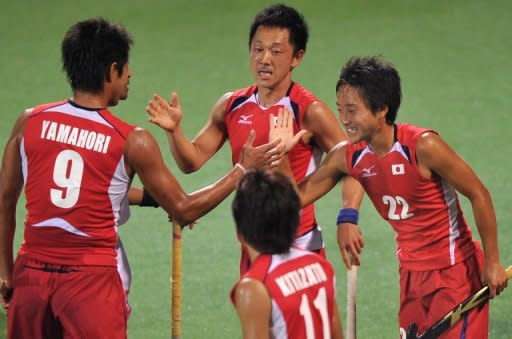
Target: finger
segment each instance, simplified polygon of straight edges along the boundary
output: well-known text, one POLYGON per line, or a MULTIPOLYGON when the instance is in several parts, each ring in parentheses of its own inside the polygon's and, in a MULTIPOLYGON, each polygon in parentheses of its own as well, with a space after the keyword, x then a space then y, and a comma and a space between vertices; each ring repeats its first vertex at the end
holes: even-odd
POLYGON ((344 247, 340 247, 341 256, 346 268, 349 269, 351 268, 351 264, 349 259, 348 254, 345 248, 344 247))
POLYGON ((171 95, 171 105, 176 108, 180 107, 180 104, 178 96, 176 92, 173 92, 171 95))
POLYGON ((283 108, 280 108, 278 111, 278 122, 277 126, 280 127, 286 126, 285 125, 284 116, 284 112, 283 108))
POLYGON ((306 130, 302 130, 300 131, 294 135, 293 140, 293 144, 297 144, 301 139, 307 132, 306 130))
POLYGON ((248 138, 244 146, 252 146, 253 143, 255 139, 256 133, 254 130, 251 130, 248 138))
POLYGON ((352 264, 359 266, 360 264, 360 251, 356 250, 358 249, 353 247, 349 249, 350 257, 352 264))
POLYGON ((284 110, 284 125, 285 127, 289 127, 292 126, 293 122, 290 118, 291 118, 291 116, 290 112, 286 107, 284 110))

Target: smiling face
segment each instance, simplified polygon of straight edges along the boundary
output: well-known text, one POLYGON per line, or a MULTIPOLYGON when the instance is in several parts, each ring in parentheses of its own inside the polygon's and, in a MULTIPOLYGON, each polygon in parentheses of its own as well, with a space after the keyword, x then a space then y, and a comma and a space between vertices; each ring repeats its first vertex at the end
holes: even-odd
POLYGON ((369 144, 379 132, 386 124, 385 117, 388 108, 375 112, 371 111, 362 95, 361 90, 350 85, 346 84, 340 87, 337 93, 337 108, 339 115, 339 119, 347 134, 348 139, 353 143, 357 143, 364 140, 369 144))
POLYGON ((303 50, 298 51, 294 56, 294 47, 289 40, 289 33, 288 29, 273 27, 259 26, 252 40, 250 47, 250 65, 251 71, 259 87, 274 90, 284 88, 287 90, 291 82, 292 69, 299 65, 304 54, 303 50))

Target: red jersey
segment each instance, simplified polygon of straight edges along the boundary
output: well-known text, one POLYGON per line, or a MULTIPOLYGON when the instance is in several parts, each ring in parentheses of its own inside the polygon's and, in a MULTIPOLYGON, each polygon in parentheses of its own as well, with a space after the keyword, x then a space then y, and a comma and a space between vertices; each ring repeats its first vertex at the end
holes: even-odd
MULTIPOLYGON (((250 87, 237 90, 232 95, 227 104, 225 118, 227 133, 231 147, 233 165, 237 162, 242 147, 248 139, 251 130, 255 130, 257 134, 253 145, 257 146, 268 142, 269 126, 270 115, 277 116, 278 110, 284 107, 294 113, 294 133, 298 132, 302 127, 305 113, 311 103, 318 100, 313 94, 296 83, 292 83, 285 97, 271 107, 265 108, 259 104, 257 84, 250 87)), ((311 173, 319 166, 323 152, 320 148, 300 142, 287 154, 295 180, 299 182, 306 176, 311 173)), ((301 221, 298 229, 297 236, 305 234, 317 225, 314 213, 314 205, 312 204, 303 208, 301 212, 301 221)))
MULTIPOLYGON (((258 256, 251 266, 248 272, 243 275, 241 279, 250 278, 261 281, 265 286, 271 298, 272 303, 271 320, 271 331, 272 337, 277 339, 294 338, 332 338, 335 294, 335 280, 333 268, 329 262, 317 254, 296 248, 291 248, 287 254, 263 255, 258 256)), ((238 282, 231 291, 231 301, 235 303, 234 295, 238 282)))
POLYGON ((25 189, 27 213, 25 223, 24 239, 18 255, 45 262, 66 265, 97 265, 116 266, 116 253, 117 233, 115 227, 125 222, 129 216, 127 196, 130 180, 124 166, 124 149, 127 137, 134 127, 118 119, 107 110, 92 110, 80 107, 69 100, 35 107, 27 120, 20 149, 25 189))
POLYGON ((440 269, 462 261, 474 253, 478 246, 472 239, 472 233, 463 215, 455 189, 435 174, 430 180, 420 174, 417 163, 416 146, 419 138, 423 133, 433 131, 406 124, 395 125, 395 142, 391 150, 383 157, 376 156, 365 142, 346 145, 346 160, 350 175, 356 178, 362 184, 380 215, 392 225, 397 235, 397 255, 401 266, 409 270, 420 271, 440 269))

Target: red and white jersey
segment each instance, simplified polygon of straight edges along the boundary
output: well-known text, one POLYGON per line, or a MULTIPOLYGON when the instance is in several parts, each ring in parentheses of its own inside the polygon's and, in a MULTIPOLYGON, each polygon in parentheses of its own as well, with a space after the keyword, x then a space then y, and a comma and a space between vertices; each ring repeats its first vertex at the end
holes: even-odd
POLYGON ((43 262, 67 265, 99 265, 116 266, 116 252, 117 234, 116 227, 125 222, 129 216, 127 193, 130 181, 124 166, 124 149, 127 137, 134 127, 113 116, 108 110, 93 110, 80 107, 69 100, 35 107, 27 120, 20 147, 26 199, 26 216, 24 238, 19 254, 43 262))
POLYGON ((463 215, 455 189, 435 174, 430 180, 420 174, 417 163, 416 148, 419 137, 424 133, 434 131, 407 124, 397 124, 395 128, 395 142, 391 150, 383 157, 376 156, 365 142, 346 145, 346 160, 350 175, 356 178, 362 184, 380 215, 392 225, 397 235, 397 255, 401 266, 409 270, 419 271, 439 269, 453 265, 465 259, 472 254, 478 246, 472 239, 472 233, 463 215))
MULTIPOLYGON (((259 104, 257 85, 235 91, 228 101, 224 120, 227 128, 227 133, 231 147, 233 165, 237 162, 241 150, 248 138, 251 130, 255 130, 257 134, 253 145, 257 146, 268 142, 269 126, 270 115, 277 116, 278 110, 284 107, 294 113, 294 133, 298 132, 302 127, 304 115, 311 103, 318 100, 313 94, 296 83, 292 83, 285 97, 267 109, 259 104)), ((297 182, 301 181, 304 177, 311 173, 319 166, 323 152, 320 148, 306 144, 301 141, 289 152, 288 156, 293 174, 297 182)), ((301 210, 301 221, 298 231, 297 236, 305 234, 317 225, 314 213, 314 205, 310 204, 301 210)))
MULTIPOLYGON (((287 254, 263 255, 258 256, 251 266, 248 272, 243 275, 241 279, 250 278, 261 281, 265 286, 271 298, 272 305, 271 318, 271 337, 276 339, 297 338, 309 338, 326 339, 332 337, 333 321, 335 302, 335 280, 333 268, 327 260, 317 254, 297 248, 291 248, 287 254)), ((235 304, 234 297, 238 281, 231 291, 231 301, 235 304)))

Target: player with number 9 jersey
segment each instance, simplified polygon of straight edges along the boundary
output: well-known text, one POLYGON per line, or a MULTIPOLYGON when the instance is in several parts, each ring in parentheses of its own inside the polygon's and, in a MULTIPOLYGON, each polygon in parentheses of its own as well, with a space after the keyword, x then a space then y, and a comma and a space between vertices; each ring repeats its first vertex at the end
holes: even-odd
POLYGON ((117 242, 116 227, 125 222, 129 216, 128 204, 126 194, 131 180, 125 170, 123 153, 127 136, 134 127, 113 116, 108 110, 93 110, 81 107, 69 100, 37 107, 30 113, 23 135, 21 150, 27 205, 24 239, 18 255, 44 262, 67 265, 90 265, 117 266, 115 247, 117 242))

